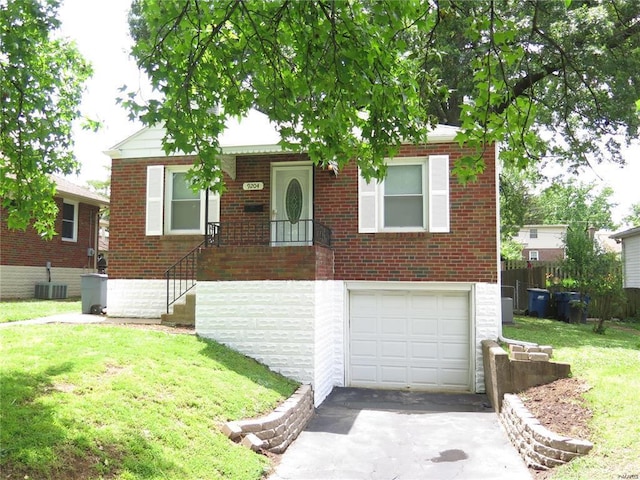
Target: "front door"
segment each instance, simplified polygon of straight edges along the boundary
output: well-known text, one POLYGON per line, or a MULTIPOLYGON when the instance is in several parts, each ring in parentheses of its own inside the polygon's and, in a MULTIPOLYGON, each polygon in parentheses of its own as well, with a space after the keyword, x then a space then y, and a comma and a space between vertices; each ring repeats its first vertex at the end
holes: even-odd
POLYGON ((271 235, 271 245, 311 245, 313 241, 313 211, 312 207, 313 199, 313 172, 312 165, 287 165, 280 164, 272 166, 271 235))

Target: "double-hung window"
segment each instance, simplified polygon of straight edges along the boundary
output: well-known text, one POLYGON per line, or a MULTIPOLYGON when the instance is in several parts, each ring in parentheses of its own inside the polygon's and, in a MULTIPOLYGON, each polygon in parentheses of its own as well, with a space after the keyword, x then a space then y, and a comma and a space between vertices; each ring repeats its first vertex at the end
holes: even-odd
POLYGON ((167 188, 167 196, 166 200, 167 204, 165 224, 169 233, 199 233, 201 225, 201 196, 199 192, 194 192, 187 181, 186 176, 186 171, 172 171, 168 170, 166 178, 167 188))
POLYGON ((400 158, 387 161, 387 173, 383 181, 379 183, 374 180, 367 182, 361 175, 359 181, 359 233, 391 232, 449 232, 449 158, 445 155, 434 155, 429 157, 400 158))
POLYGON ((381 194, 383 198, 381 203, 383 212, 382 217, 384 229, 426 229, 425 200, 426 178, 423 172, 426 166, 423 162, 392 165, 387 166, 387 174, 382 185, 381 194))
MULTIPOLYGON (((205 212, 206 192, 193 192, 186 178, 188 166, 170 166, 154 165, 147 167, 146 216, 146 235, 170 235, 201 234, 205 232, 205 212)), ((209 192, 208 222, 219 222, 219 195, 209 192)))
POLYGON ((67 241, 77 242, 78 202, 76 202, 64 199, 62 207, 62 229, 61 236, 62 240, 67 241))

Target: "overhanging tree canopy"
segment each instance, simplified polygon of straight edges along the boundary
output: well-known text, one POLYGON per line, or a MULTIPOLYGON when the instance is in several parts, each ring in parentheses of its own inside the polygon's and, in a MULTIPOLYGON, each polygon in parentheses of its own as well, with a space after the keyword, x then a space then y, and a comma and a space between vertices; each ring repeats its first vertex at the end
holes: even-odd
POLYGON ((503 160, 521 166, 549 157, 574 167, 605 159, 622 162, 619 143, 637 137, 639 121, 635 106, 640 94, 640 8, 637 0, 549 1, 545 0, 465 1, 347 1, 134 0, 130 22, 135 43, 133 53, 162 98, 140 105, 131 98, 125 103, 148 124, 163 122, 167 130, 165 149, 198 153, 194 179, 196 187, 221 187, 217 137, 224 126, 224 116, 240 116, 255 107, 277 124, 289 148, 305 149, 316 163, 356 159, 366 176, 384 175, 383 158, 393 155, 401 141, 423 142, 429 127, 438 122, 462 127, 459 140, 471 146, 470 154, 458 162, 455 171, 461 181, 473 180, 484 168, 479 152, 488 142, 503 142, 503 160))
POLYGON ((32 220, 35 230, 50 238, 53 234, 57 208, 53 200, 55 186, 49 173, 70 174, 79 167, 73 155, 72 122, 78 117, 83 83, 91 75, 91 69, 74 46, 66 40, 53 38, 53 33, 59 26, 57 15, 59 0, 0 0, 0 199, 8 214, 6 220, 10 228, 25 229, 32 220))

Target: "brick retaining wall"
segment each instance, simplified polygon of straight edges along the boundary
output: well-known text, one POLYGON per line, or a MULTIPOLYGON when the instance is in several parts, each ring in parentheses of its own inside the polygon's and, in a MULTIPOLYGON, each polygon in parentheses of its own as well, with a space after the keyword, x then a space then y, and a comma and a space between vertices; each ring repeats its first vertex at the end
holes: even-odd
POLYGON ((313 401, 313 391, 310 385, 301 385, 293 395, 271 413, 266 416, 254 419, 227 422, 223 427, 222 431, 228 437, 255 451, 266 450, 275 453, 282 453, 294 441, 310 420, 314 412, 313 401))
POLYGON ((585 455, 593 448, 593 444, 588 441, 562 436, 551 431, 544 427, 524 405, 518 396, 514 394, 505 394, 503 399, 501 412, 499 417, 504 426, 511 441, 523 458, 528 466, 540 470, 544 470, 564 464, 577 457, 585 455))

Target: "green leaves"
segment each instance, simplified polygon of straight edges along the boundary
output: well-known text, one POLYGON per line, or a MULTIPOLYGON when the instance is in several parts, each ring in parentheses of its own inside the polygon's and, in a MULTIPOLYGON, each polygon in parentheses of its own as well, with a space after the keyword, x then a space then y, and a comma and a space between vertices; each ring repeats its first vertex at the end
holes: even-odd
POLYGON ((567 224, 582 231, 591 228, 613 230, 617 227, 612 220, 612 211, 616 204, 611 202, 612 189, 608 187, 598 190, 594 184, 586 184, 578 182, 570 181, 563 183, 555 183, 541 192, 531 210, 531 214, 535 216, 532 223, 557 224, 567 224))
MULTIPOLYGON (((417 80, 424 77, 420 60, 408 54, 408 32, 434 21, 435 11, 419 2, 217 2, 213 5, 195 4, 182 9, 170 2, 138 1, 131 27, 137 44, 133 52, 162 95, 164 101, 148 106, 128 104, 134 111, 141 112, 145 122, 164 121, 168 132, 165 144, 168 151, 198 152, 201 166, 193 177, 215 189, 222 185, 218 161, 219 147, 217 136, 224 126, 224 116, 242 116, 252 107, 264 112, 277 124, 287 148, 305 150, 317 165, 334 159, 341 165, 355 159, 368 177, 379 177, 383 172, 383 160, 405 140, 424 141, 429 124, 435 123, 435 116, 428 113, 420 92, 427 92, 417 80), (211 111, 219 106, 219 113, 211 111)), ((442 88, 429 95, 443 93, 442 88)))
POLYGON ((281 0, 272 2, 136 0, 132 8, 131 29, 136 44, 132 52, 160 95, 161 100, 137 105, 133 97, 123 102, 147 124, 163 122, 167 128, 166 151, 195 152, 200 157, 196 183, 222 189, 218 137, 223 128, 225 116, 242 116, 252 107, 264 112, 279 127, 285 147, 306 151, 316 163, 356 161, 368 178, 384 176, 384 158, 393 155, 403 142, 424 142, 431 125, 442 123, 462 127, 457 140, 469 147, 469 155, 459 160, 454 171, 462 182, 474 181, 484 168, 480 154, 487 144, 500 142, 503 161, 520 169, 554 154, 554 159, 576 168, 597 157, 620 161, 620 146, 638 134, 640 119, 637 113, 640 83, 635 80, 640 69, 640 13, 634 0, 579 2, 479 2, 427 1, 293 2, 281 0))
POLYGON ((71 136, 72 122, 78 117, 83 83, 91 74, 91 69, 73 45, 66 41, 52 38, 52 31, 60 25, 56 17, 59 1, 7 0, 0 11, 0 198, 8 214, 7 221, 9 228, 26 229, 32 221, 33 228, 47 238, 53 237, 57 209, 53 200, 53 184, 48 175, 52 173, 68 174, 76 170, 78 165, 72 153, 73 140, 71 136))

